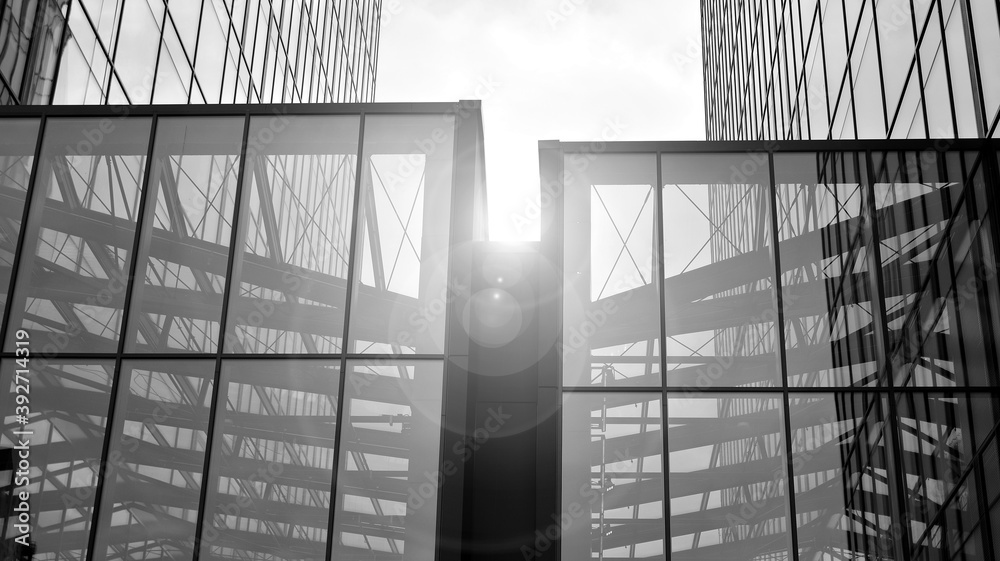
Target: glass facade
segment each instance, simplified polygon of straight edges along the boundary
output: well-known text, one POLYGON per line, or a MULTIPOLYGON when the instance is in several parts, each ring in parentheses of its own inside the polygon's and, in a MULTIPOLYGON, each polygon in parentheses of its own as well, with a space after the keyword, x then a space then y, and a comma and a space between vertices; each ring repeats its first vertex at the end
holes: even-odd
POLYGON ((0 263, 3 323, 0 333, 0 472, 30 430, 27 484, 0 483, 7 547, 17 534, 10 488, 28 491, 34 559, 460 560, 464 558, 586 559, 892 559, 997 561, 1000 517, 1000 290, 997 267, 1000 147, 995 139, 842 141, 574 143, 541 142, 542 241, 514 246, 485 241, 482 123, 478 104, 176 106, 8 108, 0 124, 0 263))
POLYGON ((702 1, 702 29, 707 139, 712 140, 871 139, 888 138, 950 138, 995 136, 1000 106, 1000 74, 993 58, 1000 49, 1000 14, 996 0, 837 0, 827 1, 807 0, 748 2, 729 0, 702 1))
POLYGON ((458 113, 457 105, 428 104, 421 106, 369 106, 362 114, 332 105, 319 115, 289 106, 251 106, 237 114, 220 106, 210 115, 191 116, 185 108, 136 108, 126 117, 109 108, 75 108, 0 119, 4 341, 0 372, 0 449, 8 454, 24 430, 31 431, 31 525, 36 559, 327 559, 431 559, 437 543, 437 489, 410 496, 440 464, 447 314, 423 309, 443 292, 454 241, 450 210, 456 166, 482 155, 473 150, 456 159, 456 127, 479 124, 479 111, 458 113), (30 383, 30 412, 22 418, 17 396, 25 379, 30 383), (24 341, 29 341, 30 365, 18 361, 24 341))
POLYGON ((0 104, 114 104, 118 105, 232 103, 361 102, 374 101, 381 0, 298 1, 290 0, 190 0, 167 2, 153 0, 15 0, 0 4, 0 104))
POLYGON ((941 146, 929 141, 742 143, 558 143, 540 148, 543 177, 559 178, 551 214, 552 258, 562 268, 561 415, 561 559, 996 559, 998 554, 997 430, 1000 419, 996 206, 997 150, 990 140, 967 140, 941 146))

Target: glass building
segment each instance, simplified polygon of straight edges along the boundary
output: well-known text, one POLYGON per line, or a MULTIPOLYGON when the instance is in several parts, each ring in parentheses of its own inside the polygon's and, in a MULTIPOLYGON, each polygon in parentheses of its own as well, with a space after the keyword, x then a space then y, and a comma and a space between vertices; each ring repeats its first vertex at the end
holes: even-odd
MULTIPOLYGON (((539 243, 503 244, 486 240, 483 132, 478 102, 450 104, 378 104, 8 108, 0 121, 3 323, 0 362, 1 458, 31 430, 29 493, 34 559, 298 559, 858 559, 1000 559, 998 463, 1000 293, 996 271, 998 148, 990 139, 749 142, 540 143, 543 227, 539 243), (30 385, 29 411, 16 409, 23 384, 30 385), (29 367, 18 362, 20 346, 31 346, 29 367)), ((5 548, 18 533, 8 510, 5 548)))
POLYGON ((1000 559, 1000 497, 997 431, 1000 414, 997 343, 1000 296, 997 285, 997 145, 984 139, 938 143, 882 140, 877 142, 587 143, 542 143, 543 189, 554 197, 542 243, 562 271, 562 325, 559 343, 561 418, 561 559, 977 559, 1000 559))
POLYGON ((0 104, 118 104, 122 105, 232 103, 361 102, 374 101, 381 0, 295 1, 252 0, 241 2, 214 0, 186 0, 167 3, 156 0, 13 0, 0 3, 0 104))
MULTIPOLYGON (((407 105, 265 105, 121 108, 16 107, 0 119, 0 191, 2 214, 3 357, 0 372, 1 449, 8 457, 24 429, 31 432, 29 489, 35 559, 403 559, 432 559, 436 542, 437 488, 425 482, 441 461, 443 378, 448 349, 444 306, 451 246, 472 235, 471 212, 453 220, 453 208, 474 209, 476 163, 482 162, 478 103, 407 105), (30 384, 30 412, 17 410, 20 384, 30 384), (30 348, 30 366, 18 361, 20 347, 30 348)), ((16 534, 4 513, 7 544, 16 534)))
POLYGON ((1000 102, 1000 72, 993 58, 1000 50, 1000 16, 995 0, 880 0, 838 0, 822 2, 815 0, 740 2, 730 0, 706 0, 702 2, 702 28, 707 139, 714 140, 864 139, 893 138, 950 138, 995 136, 1000 102))

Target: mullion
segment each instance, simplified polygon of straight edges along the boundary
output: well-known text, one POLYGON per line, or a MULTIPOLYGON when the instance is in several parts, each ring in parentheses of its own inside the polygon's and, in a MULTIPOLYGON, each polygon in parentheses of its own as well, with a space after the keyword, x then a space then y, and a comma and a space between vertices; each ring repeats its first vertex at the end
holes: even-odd
MULTIPOLYGON (((217 428, 216 425, 220 407, 225 408, 228 380, 222 381, 221 369, 228 327, 228 311, 233 285, 233 272, 235 257, 240 249, 237 245, 241 225, 240 216, 244 189, 247 147, 251 118, 248 112, 244 117, 244 121, 239 159, 239 165, 230 238, 230 245, 227 258, 227 270, 223 292, 222 307, 219 325, 219 339, 216 343, 214 374, 212 389, 214 396, 210 410, 206 436, 205 453, 203 462, 201 486, 194 539, 193 561, 198 561, 200 557, 205 520, 210 514, 205 509, 209 487, 213 487, 213 483, 210 479, 212 459, 217 428)), ((225 216, 221 216, 219 220, 224 221, 225 216)))
MULTIPOLYGON (((31 173, 25 193, 24 203, 12 260, 10 276, 8 283, 5 306, 3 311, 2 324, 0 328, 0 349, 6 345, 12 305, 14 304, 14 290, 21 264, 25 241, 27 234, 26 227, 38 177, 38 171, 47 119, 44 115, 38 121, 38 130, 33 151, 31 173)), ((16 352, 4 352, 3 356, 8 356, 12 358, 17 358, 16 352)))
POLYGON ((359 213, 362 194, 364 165, 367 159, 367 153, 364 142, 366 122, 366 114, 362 111, 360 118, 354 193, 348 268, 346 278, 346 289, 344 313, 344 326, 342 340, 342 350, 345 354, 341 356, 336 413, 338 420, 335 427, 333 459, 332 464, 330 507, 327 534, 326 559, 332 560, 334 552, 334 534, 338 501, 338 484, 341 455, 344 415, 344 397, 348 364, 346 351, 350 349, 350 318, 353 307, 353 288, 358 262, 361 258, 357 249, 361 217, 359 213))
POLYGON ((654 244, 654 269, 653 274, 656 283, 658 300, 659 330, 659 346, 661 429, 661 470, 663 493, 664 545, 665 561, 670 561, 672 554, 672 534, 670 528, 671 510, 669 440, 668 435, 669 416, 668 405, 666 355, 665 348, 666 332, 665 309, 665 275, 663 196, 662 161, 661 153, 656 152, 656 174, 654 220, 656 225, 654 244))
MULTIPOLYGON (((874 186, 880 176, 876 174, 872 151, 865 151, 865 196, 862 216, 869 216, 868 267, 874 284, 871 288, 872 292, 873 313, 877 323, 876 342, 879 378, 880 389, 886 390, 888 418, 882 429, 884 439, 887 430, 889 438, 886 452, 889 456, 888 465, 894 468, 886 472, 892 482, 887 489, 892 518, 896 520, 907 520, 907 490, 898 469, 903 466, 892 462, 901 462, 903 447, 898 427, 899 418, 896 394, 900 392, 894 381, 888 327, 886 323, 885 291, 880 249, 881 240, 874 186)), ((911 542, 909 525, 902 524, 899 536, 894 536, 894 546, 899 545, 902 550, 896 553, 903 559, 910 559, 911 542)), ((887 172, 888 160, 887 154, 882 157, 881 172, 887 172)))
MULTIPOLYGON (((136 223, 131 252, 128 277, 130 286, 126 287, 122 309, 121 324, 110 393, 109 406, 105 421, 105 432, 94 495, 95 499, 91 514, 91 524, 88 541, 86 561, 94 561, 94 549, 100 524, 100 513, 103 500, 103 494, 114 426, 119 394, 124 390, 120 389, 122 357, 128 335, 129 317, 133 295, 132 287, 138 265, 142 232, 147 216, 146 208, 150 198, 149 193, 154 154, 158 117, 154 116, 151 120, 144 167, 143 183, 136 215, 136 223)), ((151 212, 148 220, 156 222, 151 212)), ((154 210, 156 203, 155 199, 151 204, 154 210)))
POLYGON ((193 50, 190 56, 191 78, 189 85, 188 98, 189 105, 194 97, 195 87, 203 101, 206 102, 203 89, 201 87, 197 74, 197 59, 201 42, 201 36, 203 29, 204 16, 205 12, 204 0, 199 0, 199 11, 197 28, 195 32, 195 42, 193 50))
POLYGON ((791 559, 798 561, 798 530, 793 467, 793 447, 790 414, 790 399, 787 362, 787 351, 785 343, 784 313, 782 283, 782 271, 780 263, 779 239, 779 228, 777 214, 778 209, 773 153, 768 153, 768 212, 770 216, 771 241, 774 271, 773 289, 777 314, 776 327, 776 342, 781 380, 782 411, 785 448, 785 467, 786 491, 788 499, 786 516, 790 533, 791 549, 791 559))

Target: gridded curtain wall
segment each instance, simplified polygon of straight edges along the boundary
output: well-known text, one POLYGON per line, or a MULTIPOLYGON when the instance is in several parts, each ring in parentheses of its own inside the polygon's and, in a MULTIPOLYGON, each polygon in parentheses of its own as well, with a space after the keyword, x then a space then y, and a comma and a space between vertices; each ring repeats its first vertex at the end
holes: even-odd
POLYGON ((706 99, 706 135, 709 140, 743 140, 925 138, 983 137, 995 135, 1000 99, 1000 73, 993 57, 1000 51, 1000 11, 995 0, 771 0, 762 2, 702 0, 704 72, 706 99))
POLYGON ((437 490, 426 478, 438 468, 443 384, 445 316, 426 312, 426 303, 444 293, 449 250, 455 118, 453 113, 290 115, 265 107, 239 115, 184 116, 149 110, 145 116, 122 116, 98 109, 81 116, 6 117, 0 120, 0 285, 4 291, 3 358, 0 367, 0 448, 17 443, 16 429, 31 429, 31 526, 40 559, 157 559, 430 559, 436 546, 437 490), (30 350, 31 414, 24 420, 14 414, 17 341, 27 338, 30 350))
POLYGON ((216 0, 57 0, 25 1, 17 0, 0 5, 0 102, 7 104, 132 104, 342 102, 374 101, 381 0, 249 0, 236 2, 216 0))
POLYGON ((51 96, 57 63, 64 43, 65 12, 70 0, 9 0, 0 5, 0 106, 23 103, 47 103, 51 96))
POLYGON ((605 145, 563 144, 562 170, 547 170, 562 180, 560 235, 565 288, 562 318, 561 559, 999 559, 1000 488, 996 481, 998 459, 1000 302, 996 257, 996 150, 985 140, 943 148, 882 142, 860 149, 838 142, 833 150, 817 152, 815 143, 777 150, 758 142, 707 154, 710 144, 688 149, 605 145))

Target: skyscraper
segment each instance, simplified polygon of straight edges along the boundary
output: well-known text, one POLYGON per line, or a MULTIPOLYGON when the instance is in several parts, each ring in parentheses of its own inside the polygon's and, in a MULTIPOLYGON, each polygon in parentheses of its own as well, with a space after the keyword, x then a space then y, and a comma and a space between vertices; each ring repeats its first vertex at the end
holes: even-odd
POLYGON ((13 0, 0 6, 0 104, 155 104, 343 102, 373 102, 377 65, 380 1, 262 0, 236 2, 217 0, 152 1, 96 0, 13 0))
MULTIPOLYGON (((997 561, 1000 512, 1000 291, 997 279, 997 139, 747 140, 720 142, 540 142, 541 241, 507 245, 487 241, 482 112, 478 102, 395 104, 214 103, 210 105, 156 105, 170 34, 161 34, 149 77, 151 106, 132 100, 127 55, 109 73, 129 107, 7 105, 0 109, 0 510, 6 524, 0 551, 46 561, 167 560, 341 561, 660 559, 997 561)), ((75 4, 19 19, 16 37, 27 37, 17 91, 93 92, 88 77, 63 80, 61 73, 104 66, 56 64, 54 84, 24 70, 63 60, 67 35, 53 21, 92 13, 75 4)), ((244 90, 223 61, 219 75, 191 77, 190 85, 218 77, 221 92, 257 92, 252 69, 244 90)), ((850 81, 851 130, 867 79, 850 81)), ((246 40, 252 2, 229 31, 246 40)), ((311 91, 296 71, 277 91, 311 91)), ((769 130, 737 108, 730 121, 769 130)), ((741 4, 760 26, 767 8, 741 4)), ((145 4, 132 0, 109 11, 120 15, 145 4)), ((919 96, 920 117, 938 106, 919 96)), ((237 52, 250 69, 255 46, 237 52)), ((162 12, 158 21, 173 23, 184 15, 162 12)))
MULTIPOLYGON (((996 176, 996 147, 985 139, 996 135, 1000 92, 1000 69, 993 59, 1000 48, 997 4, 991 0, 773 1, 743 3, 709 0, 702 2, 706 135, 711 140, 765 140, 770 153, 767 197, 709 198, 705 210, 713 263, 735 262, 715 249, 757 237, 760 250, 776 241, 779 351, 785 376, 787 449, 791 519, 787 528, 801 558, 930 559, 994 559, 999 502, 988 474, 996 470, 997 397, 995 207, 989 186, 996 176), (796 393, 805 388, 852 388, 851 393, 796 393), (801 143, 800 139, 840 139, 838 143, 801 143), (926 139, 909 146, 894 139, 926 139)), ((761 161, 750 151, 709 187, 709 193, 728 182, 745 183, 747 164, 761 161)), ((739 416, 749 402, 745 397, 720 401, 719 417, 739 416)), ((721 494, 722 509, 757 503, 755 494, 721 494)), ((748 537, 744 522, 719 538, 724 544, 748 537)), ((717 443, 722 464, 730 462, 724 443, 717 443)), ((769 535, 777 528, 749 523, 769 535)), ((695 517, 710 510, 704 501, 695 517)), ((706 534, 694 533, 695 547, 706 534)))
POLYGON ((1000 21, 994 0, 885 0, 877 2, 861 0, 810 0, 739 2, 732 0, 702 0, 706 131, 708 140, 748 140, 983 137, 994 135, 1000 106, 1000 73, 995 58, 1000 49, 1000 21))

